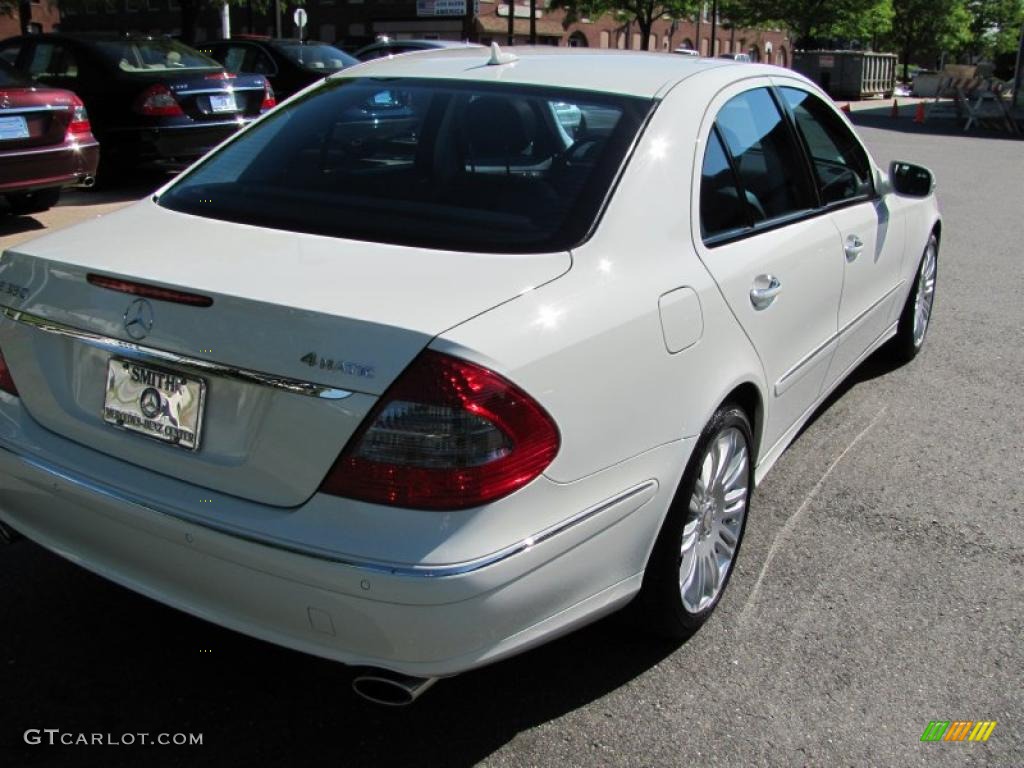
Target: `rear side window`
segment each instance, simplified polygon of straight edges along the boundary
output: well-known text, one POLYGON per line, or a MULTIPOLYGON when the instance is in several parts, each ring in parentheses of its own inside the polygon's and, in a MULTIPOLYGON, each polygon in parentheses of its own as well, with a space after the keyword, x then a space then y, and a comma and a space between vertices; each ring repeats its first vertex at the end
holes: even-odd
POLYGON ((454 250, 515 253, 565 250, 581 243, 590 232, 629 149, 653 103, 649 99, 498 83, 465 83, 412 78, 382 80, 356 78, 331 81, 260 122, 181 179, 160 197, 160 205, 186 213, 267 227, 362 240, 454 250))
POLYGON ((774 219, 811 209, 816 205, 813 191, 808 184, 803 159, 781 112, 767 89, 759 88, 739 95, 727 102, 716 118, 716 127, 735 163, 746 202, 752 213, 755 222, 774 219))
POLYGON ((347 66, 351 66, 360 62, 355 58, 332 46, 324 44, 305 44, 297 42, 280 42, 276 44, 279 51, 290 60, 305 69, 329 72, 337 71, 347 66))
POLYGON ((866 154, 854 135, 838 116, 818 98, 807 92, 793 88, 781 88, 781 94, 793 112, 797 126, 811 158, 822 202, 828 204, 867 197, 873 193, 869 161, 866 154))
POLYGON ((706 239, 744 228, 750 224, 742 202, 743 196, 738 188, 732 168, 722 146, 717 130, 713 130, 708 139, 703 165, 700 193, 700 215, 702 236, 706 239))

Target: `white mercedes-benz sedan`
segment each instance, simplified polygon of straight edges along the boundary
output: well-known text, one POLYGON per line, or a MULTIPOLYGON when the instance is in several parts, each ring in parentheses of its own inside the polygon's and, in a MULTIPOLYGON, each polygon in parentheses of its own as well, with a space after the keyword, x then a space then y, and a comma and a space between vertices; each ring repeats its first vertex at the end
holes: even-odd
POLYGON ((655 626, 680 639, 702 624, 720 600, 739 552, 753 489, 820 403, 867 356, 880 347, 907 361, 922 347, 932 308, 941 225, 929 171, 906 162, 879 169, 842 113, 809 80, 782 68, 667 55, 542 49, 466 48, 396 57, 350 68, 300 93, 219 147, 155 195, 117 212, 9 249, 0 260, 0 517, 5 527, 119 584, 201 617, 265 640, 363 668, 356 689, 377 701, 409 702, 434 681, 523 651, 623 606, 637 596, 655 626))

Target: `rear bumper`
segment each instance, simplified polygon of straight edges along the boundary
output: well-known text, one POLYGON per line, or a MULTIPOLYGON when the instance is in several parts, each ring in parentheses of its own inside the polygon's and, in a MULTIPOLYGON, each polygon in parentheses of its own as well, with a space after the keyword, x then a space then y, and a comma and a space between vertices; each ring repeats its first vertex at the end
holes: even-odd
POLYGON ((60 146, 14 151, 0 152, 0 194, 74 185, 96 173, 99 159, 99 143, 93 142, 86 144, 65 144, 60 146))
POLYGON ((252 118, 241 120, 220 121, 213 123, 172 126, 158 126, 124 128, 107 131, 102 138, 105 157, 123 164, 172 168, 184 167, 203 155, 250 122, 252 118))
POLYGON ((447 676, 503 658, 562 634, 626 603, 640 587, 643 566, 671 494, 656 475, 668 471, 692 447, 686 442, 664 446, 612 471, 617 477, 572 483, 571 497, 582 499, 605 494, 609 481, 619 486, 631 475, 635 481, 611 496, 569 512, 570 525, 515 549, 495 544, 476 560, 428 570, 331 558, 272 546, 200 525, 52 461, 52 457, 28 453, 0 433, 0 519, 52 551, 115 582, 167 604, 219 624, 280 645, 349 664, 382 667, 415 676, 447 676))

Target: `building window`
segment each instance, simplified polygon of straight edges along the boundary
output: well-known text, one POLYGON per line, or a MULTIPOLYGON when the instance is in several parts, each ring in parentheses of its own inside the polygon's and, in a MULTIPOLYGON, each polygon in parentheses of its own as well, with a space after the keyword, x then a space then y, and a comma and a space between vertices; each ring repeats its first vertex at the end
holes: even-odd
POLYGON ((607 30, 602 30, 600 33, 599 43, 599 47, 603 49, 608 49, 610 46, 610 32, 607 30))
POLYGON ((657 35, 651 34, 648 41, 648 49, 652 51, 656 51, 658 46, 657 39, 657 35))

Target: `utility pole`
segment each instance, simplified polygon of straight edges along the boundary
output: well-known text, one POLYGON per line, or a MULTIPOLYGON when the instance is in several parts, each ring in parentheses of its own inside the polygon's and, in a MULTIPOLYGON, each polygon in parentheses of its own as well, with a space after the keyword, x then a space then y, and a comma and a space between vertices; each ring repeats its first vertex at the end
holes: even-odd
POLYGON ((712 0, 711 34, 710 49, 710 55, 713 59, 716 55, 716 34, 718 11, 718 0, 712 0))
POLYGON ((279 39, 283 37, 282 32, 281 9, 280 0, 274 0, 275 10, 275 37, 279 39))
POLYGON ((514 27, 515 5, 515 0, 507 0, 508 17, 507 24, 507 43, 509 46, 514 45, 514 27))
POLYGON ((706 7, 706 3, 702 2, 699 7, 696 14, 696 30, 695 34, 696 38, 694 45, 699 56, 701 52, 701 26, 703 14, 706 7))
POLYGON ((536 20, 536 0, 530 0, 529 5, 529 11, 530 15, 529 22, 529 39, 530 45, 537 45, 536 20))

